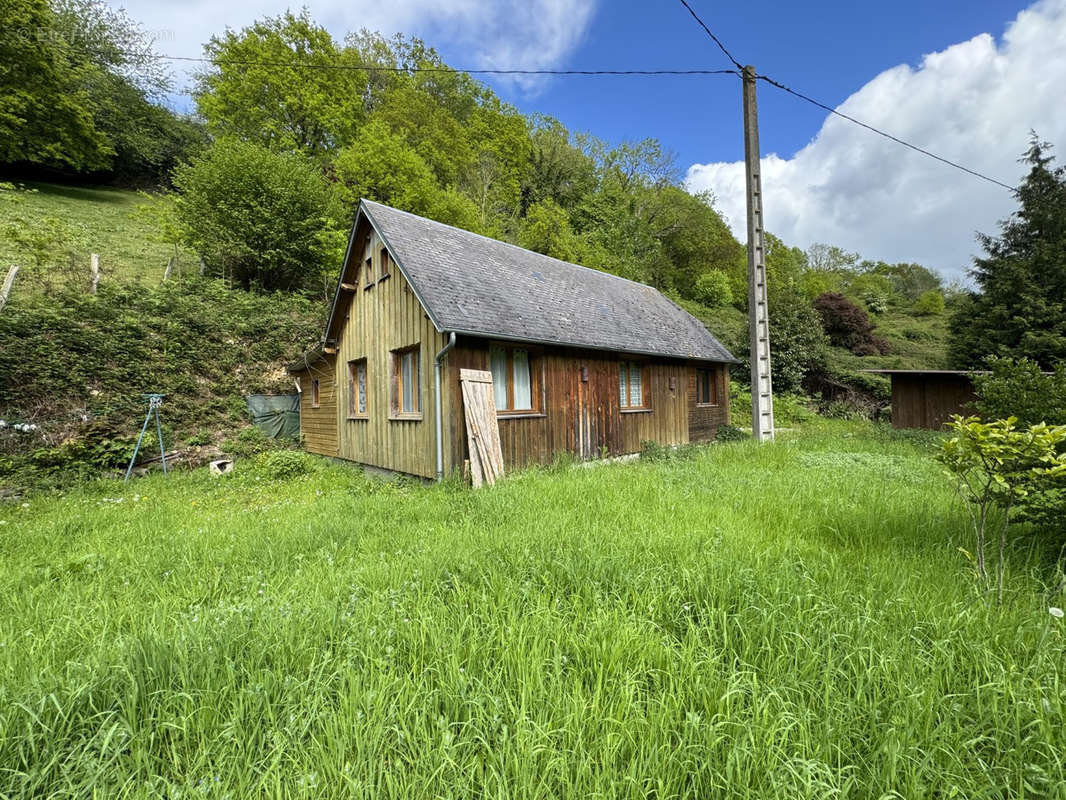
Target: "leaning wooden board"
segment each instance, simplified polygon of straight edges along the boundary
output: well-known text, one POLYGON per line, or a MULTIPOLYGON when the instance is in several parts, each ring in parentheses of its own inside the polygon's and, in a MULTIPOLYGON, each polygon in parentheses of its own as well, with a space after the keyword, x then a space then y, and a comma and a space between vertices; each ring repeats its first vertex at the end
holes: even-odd
POLYGON ((503 475, 503 459, 494 399, 492 375, 489 371, 462 369, 460 374, 470 457, 471 471, 473 485, 476 489, 484 483, 492 484, 503 475))

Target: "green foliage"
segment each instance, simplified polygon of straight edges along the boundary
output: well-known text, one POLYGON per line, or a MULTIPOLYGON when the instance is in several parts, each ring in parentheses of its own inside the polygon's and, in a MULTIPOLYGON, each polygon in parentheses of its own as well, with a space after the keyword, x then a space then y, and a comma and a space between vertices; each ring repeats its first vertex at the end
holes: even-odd
POLYGON ((197 250, 214 275, 220 275, 245 288, 280 289, 319 289, 327 276, 333 277, 344 245, 339 214, 331 190, 313 164, 300 155, 275 153, 255 144, 233 140, 219 140, 199 158, 175 171, 177 215, 184 227, 186 243, 197 250))
POLYGON ((143 391, 166 393, 161 417, 174 431, 167 438, 168 450, 189 435, 232 430, 247 419, 244 396, 253 393, 291 393, 293 385, 280 366, 302 352, 320 332, 321 310, 301 296, 251 294, 226 288, 220 281, 173 281, 156 288, 102 283, 97 296, 77 290, 59 290, 54 298, 27 292, 0 313, 0 405, 4 418, 38 423, 43 439, 33 447, 55 451, 35 459, 27 446, 19 448, 0 484, 21 486, 68 481, 88 471, 122 465, 109 460, 113 445, 128 458, 145 413, 143 391))
POLYGON ((274 450, 260 454, 255 461, 255 468, 274 481, 286 481, 312 472, 318 464, 317 460, 308 453, 294 450, 274 450))
POLYGON ((0 163, 20 162, 96 173, 119 181, 149 185, 164 184, 171 169, 205 142, 200 124, 175 114, 152 101, 170 88, 169 79, 139 26, 122 11, 114 10, 100 0, 13 0, 15 6, 4 16, 5 35, 0 41, 0 163))
POLYGON ((914 308, 916 314, 924 316, 933 315, 939 315, 945 313, 945 300, 942 292, 938 290, 930 290, 920 295, 915 303, 914 308))
POLYGON ((71 167, 81 170, 100 169, 107 165, 111 149, 105 136, 96 128, 90 95, 85 86, 86 69, 76 58, 58 30, 56 16, 48 0, 8 0, 4 8, 3 34, 0 38, 0 163, 28 162, 71 167))
POLYGON ((553 200, 549 199, 532 204, 528 209, 519 238, 519 244, 524 248, 563 260, 574 261, 578 255, 578 243, 572 230, 567 212, 553 200))
POLYGON ((1066 358, 1066 168, 1053 168, 1049 145, 1033 136, 1025 160, 1031 170, 1015 192, 1019 209, 1000 225, 999 236, 980 234, 978 238, 985 255, 976 259, 971 273, 980 291, 958 306, 952 316, 952 362, 959 368, 976 368, 992 355, 1031 359, 1045 369, 1066 358))
POLYGON ((698 278, 695 287, 695 299, 709 308, 715 308, 732 305, 734 299, 729 277, 723 272, 719 270, 712 270, 705 273, 698 278))
POLYGON ((955 435, 942 443, 937 458, 955 480, 960 495, 967 503, 975 536, 975 564, 979 578, 987 590, 989 583, 985 549, 990 524, 998 526, 998 544, 995 568, 996 601, 1002 602, 1008 529, 1014 507, 1026 505, 1040 511, 1047 504, 1043 496, 1048 491, 1062 490, 1066 485, 1066 425, 1052 427, 1042 423, 1019 430, 1013 417, 984 423, 977 417, 964 418, 956 415, 949 426, 955 435), (999 512, 999 520, 994 520, 994 512, 999 512))
POLYGON ((752 436, 735 425, 728 424, 719 426, 715 433, 715 442, 732 442, 749 440, 752 436))
MULTIPOLYGON (((771 365, 772 380, 775 392, 802 392, 808 375, 824 372, 829 341, 822 329, 817 313, 797 289, 784 288, 771 292, 769 300, 770 315, 771 365)), ((746 345, 738 355, 747 361, 748 349, 746 345)))
POLYGON ((1035 362, 1027 359, 993 358, 988 361, 989 374, 975 374, 973 380, 978 399, 975 404, 976 409, 984 419, 1003 419, 1014 416, 1022 426, 1033 425, 1041 422, 1056 425, 1066 424, 1066 363, 1059 363, 1051 374, 1045 374, 1035 362))
POLYGON ((296 15, 289 11, 277 17, 260 20, 245 29, 211 36, 204 53, 215 65, 199 75, 194 92, 198 110, 215 136, 237 137, 280 152, 299 150, 318 158, 350 140, 364 118, 364 91, 370 76, 357 69, 294 69, 286 72, 270 65, 278 63, 339 64, 356 68, 362 63, 355 54, 336 44, 326 29, 312 21, 306 8, 296 15))

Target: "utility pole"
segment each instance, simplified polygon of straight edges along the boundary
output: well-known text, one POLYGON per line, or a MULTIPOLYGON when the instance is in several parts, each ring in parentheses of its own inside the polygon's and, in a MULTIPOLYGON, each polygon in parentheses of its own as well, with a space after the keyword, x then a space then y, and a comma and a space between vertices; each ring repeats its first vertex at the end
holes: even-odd
POLYGON ((747 203, 749 314, 753 438, 759 441, 772 441, 774 437, 773 403, 771 379, 764 231, 763 204, 756 96, 756 73, 754 67, 749 65, 743 68, 743 102, 747 203))

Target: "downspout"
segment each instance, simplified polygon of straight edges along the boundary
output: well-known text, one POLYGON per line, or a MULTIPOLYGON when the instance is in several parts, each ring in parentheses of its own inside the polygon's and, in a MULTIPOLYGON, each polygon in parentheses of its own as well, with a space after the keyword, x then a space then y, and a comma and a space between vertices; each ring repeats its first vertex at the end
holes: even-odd
POLYGON ((435 427, 436 439, 436 478, 439 483, 443 478, 444 467, 442 434, 443 422, 442 399, 442 362, 447 353, 456 345, 456 334, 453 330, 449 335, 448 343, 436 354, 434 365, 435 369, 436 407, 436 423, 435 427))

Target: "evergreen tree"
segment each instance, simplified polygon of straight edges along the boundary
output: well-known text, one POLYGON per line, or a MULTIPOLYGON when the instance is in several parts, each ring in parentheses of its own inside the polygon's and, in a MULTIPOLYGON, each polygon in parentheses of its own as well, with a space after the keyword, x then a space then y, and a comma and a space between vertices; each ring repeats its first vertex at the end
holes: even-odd
POLYGON ((959 304, 952 318, 952 361, 959 369, 979 366, 991 355, 1031 359, 1046 369, 1066 358, 1066 168, 1053 168, 1049 145, 1034 137, 1023 160, 1030 165, 1029 173, 1015 192, 1021 208, 1001 224, 1000 236, 979 234, 979 241, 986 255, 976 259, 971 274, 980 289, 967 302, 959 304))

